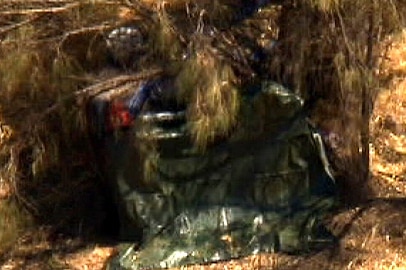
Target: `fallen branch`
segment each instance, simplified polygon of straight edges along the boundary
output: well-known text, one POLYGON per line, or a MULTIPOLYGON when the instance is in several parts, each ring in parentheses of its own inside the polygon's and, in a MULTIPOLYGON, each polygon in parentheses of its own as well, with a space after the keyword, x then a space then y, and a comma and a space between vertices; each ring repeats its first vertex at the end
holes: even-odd
MULTIPOLYGON (((115 25, 111 25, 106 23, 100 25, 83 27, 81 28, 72 30, 61 35, 51 37, 43 39, 33 40, 28 38, 27 40, 23 40, 25 45, 36 45, 40 43, 53 42, 59 42, 59 47, 70 38, 74 36, 88 33, 101 32, 111 29, 115 25)), ((24 24, 18 25, 13 25, 14 27, 7 29, 0 28, 0 34, 2 34, 12 30, 29 23, 34 19, 22 22, 24 24)), ((0 39, 1 44, 5 46, 10 44, 21 43, 22 40, 14 39, 10 39, 2 41, 0 39)), ((35 18, 35 19, 41 17, 39 16, 35 18)))
POLYGON ((94 26, 83 27, 78 29, 75 29, 64 34, 62 40, 61 39, 61 44, 65 41, 70 37, 77 35, 80 35, 86 33, 93 32, 97 32, 111 29, 112 27, 113 26, 105 22, 105 24, 94 26))
POLYGON ((7 4, 26 4, 24 5, 31 4, 68 4, 74 2, 76 2, 72 0, 6 0, 7 2, 7 4))
POLYGON ((123 75, 117 76, 107 80, 105 80, 75 92, 74 95, 76 98, 85 96, 88 97, 93 97, 101 93, 117 88, 129 83, 137 82, 155 77, 161 74, 161 70, 151 70, 153 71, 144 72, 140 74, 134 75, 123 75))
POLYGON ((38 14, 53 13, 57 13, 66 11, 70 9, 78 7, 80 4, 79 2, 75 2, 73 3, 67 4, 61 7, 38 8, 34 9, 11 10, 2 11, 1 10, 0 15, 29 15, 38 14))
POLYGON ((11 31, 28 24, 34 21, 40 17, 41 16, 36 16, 18 23, 13 24, 8 26, 1 27, 0 30, 0 34, 4 34, 11 31))
POLYGON ((119 92, 130 90, 137 86, 141 81, 155 77, 162 73, 160 70, 151 70, 153 71, 144 72, 140 74, 134 75, 122 75, 111 78, 92 85, 88 87, 84 88, 62 98, 58 102, 51 106, 42 113, 40 119, 56 111, 64 102, 73 98, 76 100, 79 105, 82 105, 88 101, 88 99, 105 92, 115 89, 119 92))

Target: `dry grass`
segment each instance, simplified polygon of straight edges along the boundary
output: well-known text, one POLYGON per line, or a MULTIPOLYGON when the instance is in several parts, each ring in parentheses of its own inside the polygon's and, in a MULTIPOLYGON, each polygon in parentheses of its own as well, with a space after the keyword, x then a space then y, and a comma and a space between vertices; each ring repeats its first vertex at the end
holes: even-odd
POLYGON ((0 162, 1 225, 0 231, 2 238, 0 250, 12 240, 11 233, 18 234, 26 220, 33 216, 38 220, 51 220, 59 215, 64 216, 68 213, 59 213, 58 207, 73 199, 67 194, 74 190, 80 192, 79 185, 88 190, 89 184, 83 185, 83 180, 92 174, 91 170, 78 177, 77 174, 85 167, 90 168, 84 159, 83 148, 86 126, 81 109, 76 105, 75 92, 86 84, 85 73, 88 66, 79 64, 85 59, 96 62, 101 60, 88 53, 88 49, 93 49, 91 41, 98 37, 93 24, 97 22, 106 25, 109 19, 115 18, 115 9, 103 2, 94 5, 72 1, 7 1, 7 5, 1 5, 0 14, 0 115, 1 119, 0 162), (21 211, 16 205, 8 203, 10 197, 29 212, 21 211), (100 4, 104 9, 95 8, 100 4), (67 162, 70 158, 76 162, 67 162), (91 47, 82 50, 86 45, 91 47))
POLYGON ((355 269, 359 270, 370 269, 403 269, 406 265, 405 256, 406 254, 403 245, 405 240, 403 232, 405 231, 404 221, 406 217, 403 212, 404 206, 400 200, 398 203, 388 201, 387 203, 383 202, 376 202, 369 205, 349 211, 343 212, 335 217, 336 222, 340 220, 341 225, 336 224, 339 228, 343 224, 351 224, 351 228, 342 239, 342 250, 339 255, 342 259, 342 269, 355 269), (346 256, 351 254, 350 259, 346 256))
MULTIPOLYGON (((401 79, 406 75, 406 52, 405 48, 406 40, 406 30, 402 29, 399 33, 389 36, 385 44, 385 49, 383 54, 383 58, 381 64, 381 71, 380 75, 383 77, 388 77, 393 80, 398 78, 401 79)), ((393 82, 396 83, 396 81, 393 82)))
MULTIPOLYGON (((74 214, 63 209, 68 205, 78 208, 83 204, 70 194, 88 194, 95 173, 86 149, 85 119, 74 98, 76 93, 96 80, 94 75, 104 66, 102 39, 104 32, 122 22, 143 21, 150 32, 150 57, 144 68, 159 67, 177 77, 181 100, 188 103, 188 118, 195 143, 203 149, 219 138, 226 137, 237 123, 240 111, 241 87, 255 76, 269 77, 291 88, 308 100, 315 96, 322 98, 312 112, 316 123, 342 135, 345 139, 342 148, 342 170, 350 173, 350 182, 359 175, 360 128, 364 123, 360 115, 361 91, 367 87, 372 100, 379 85, 376 79, 382 79, 392 91, 383 92, 378 96, 372 121, 372 137, 376 139, 371 158, 373 176, 382 178, 383 185, 392 184, 404 195, 399 179, 406 169, 403 159, 389 163, 383 150, 391 147, 391 158, 400 158, 406 151, 403 123, 406 67, 405 34, 394 35, 402 22, 400 1, 381 1, 321 0, 295 1, 296 7, 282 6, 272 18, 256 17, 230 28, 230 22, 235 19, 235 9, 242 1, 197 1, 187 0, 165 1, 142 0, 143 7, 134 7, 123 2, 103 1, 12 1, 2 0, 0 4, 0 132, 0 216, 0 250, 10 245, 29 220, 20 207, 9 201, 10 194, 36 217, 48 218, 54 221, 74 214), (246 43, 265 47, 270 37, 278 40, 277 46, 270 51, 271 59, 264 66, 262 75, 244 76, 253 72, 246 43), (374 45, 371 63, 366 55, 370 33, 378 45, 384 39, 388 49, 385 53, 374 45), (204 31, 215 25, 222 32, 213 38, 204 31), (371 8, 375 13, 372 31, 368 27, 368 15, 371 8), (181 60, 185 52, 190 56, 186 62, 181 60), (388 58, 382 62, 377 61, 383 55, 388 58), (186 7, 198 7, 188 13, 186 7), (145 20, 145 15, 155 15, 145 20)), ((386 243, 387 251, 379 249, 381 256, 349 260, 344 266, 349 269, 402 269, 406 267, 403 255, 386 243)), ((272 263, 261 262, 268 259, 266 255, 236 262, 207 266, 211 269, 260 269, 264 265, 276 267, 275 258, 270 256, 272 263)), ((372 227, 363 241, 355 243, 357 247, 381 245, 384 238, 378 237, 372 227)), ((80 269, 81 260, 74 255, 66 258, 71 269, 80 269)), ((109 251, 101 255, 97 251, 79 255, 99 257, 108 256, 109 251)), ((286 269, 283 257, 276 262, 279 268, 286 269)), ((186 269, 201 269, 197 266, 186 269)))
POLYGON ((164 8, 157 10, 157 21, 154 25, 150 30, 151 40, 151 45, 153 52, 157 57, 161 58, 162 63, 165 65, 166 60, 169 67, 168 70, 174 68, 171 62, 175 62, 180 60, 183 52, 181 46, 181 38, 175 27, 171 17, 164 8))
POLYGON ((314 7, 323 11, 324 12, 330 12, 336 9, 340 4, 340 0, 309 0, 308 2, 314 7))
POLYGON ((21 236, 25 229, 29 226, 30 222, 29 214, 28 216, 23 209, 21 209, 15 201, 2 199, 0 202, 0 244, 0 254, 4 253, 4 251, 14 244, 17 239, 21 236))
MULTIPOLYGON (((381 64, 382 68, 380 75, 385 82, 377 98, 373 113, 371 119, 371 135, 373 139, 371 154, 371 170, 373 175, 380 180, 382 185, 387 185, 391 186, 397 196, 402 196, 406 190, 405 179, 403 175, 406 170, 406 163, 403 157, 406 152, 406 139, 404 135, 406 131, 406 127, 404 123, 406 110, 406 65, 404 64, 406 60, 406 34, 404 30, 399 33, 391 37, 391 46, 387 49, 385 58, 381 64)), ((388 196, 388 194, 379 194, 382 196, 388 196)))
POLYGON ((209 143, 213 143, 216 139, 226 137, 236 123, 239 110, 239 94, 235 85, 236 79, 231 67, 227 65, 214 56, 209 51, 202 49, 201 51, 197 51, 195 56, 187 61, 177 78, 177 84, 179 88, 178 98, 189 104, 188 119, 192 135, 198 147, 205 149, 209 143))

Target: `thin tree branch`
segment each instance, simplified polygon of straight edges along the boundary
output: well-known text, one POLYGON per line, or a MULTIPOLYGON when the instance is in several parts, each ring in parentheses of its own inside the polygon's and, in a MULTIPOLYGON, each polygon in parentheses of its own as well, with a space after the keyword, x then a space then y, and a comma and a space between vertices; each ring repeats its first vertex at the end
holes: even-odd
POLYGON ((0 28, 0 35, 11 31, 28 24, 34 21, 39 18, 40 18, 40 16, 36 16, 29 19, 25 20, 21 22, 6 26, 0 28))
POLYGON ((56 13, 63 12, 77 7, 81 4, 78 2, 73 2, 75 3, 66 4, 65 6, 59 7, 38 8, 29 9, 15 10, 0 11, 0 15, 26 15, 39 14, 52 13, 56 13))
MULTIPOLYGON (((369 141, 370 137, 369 133, 370 125, 369 123, 371 111, 371 95, 369 87, 369 83, 365 82, 361 94, 362 98, 361 113, 362 120, 361 135, 361 151, 363 167, 362 170, 362 178, 364 182, 368 181, 369 177, 369 161, 370 157, 369 150, 369 141)), ((375 31, 375 1, 371 1, 369 10, 368 19, 367 45, 366 52, 365 64, 367 68, 367 72, 371 71, 373 67, 373 51, 375 31)))

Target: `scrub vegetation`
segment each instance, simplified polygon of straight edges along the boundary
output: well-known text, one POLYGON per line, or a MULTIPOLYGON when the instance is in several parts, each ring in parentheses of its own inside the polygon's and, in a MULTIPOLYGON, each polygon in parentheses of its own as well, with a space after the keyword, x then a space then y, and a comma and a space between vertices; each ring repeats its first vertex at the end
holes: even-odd
MULTIPOLYGON (((242 97, 246 86, 264 79, 271 79, 291 89, 303 97, 309 117, 321 129, 338 135, 333 157, 343 208, 331 221, 332 230, 342 238, 341 251, 331 251, 306 257, 264 255, 228 263, 229 269, 316 269, 404 269, 406 265, 406 236, 404 202, 393 198, 404 198, 406 194, 404 174, 406 167, 405 111, 406 47, 405 20, 406 4, 400 0, 297 0, 275 1, 248 17, 240 12, 245 1, 175 0, 170 1, 148 0, 109 1, 49 0, 0 0, 0 268, 9 269, 67 269, 88 269, 100 269, 107 257, 114 253, 114 245, 101 246, 97 240, 104 231, 106 202, 103 180, 94 154, 86 116, 86 101, 88 96, 115 87, 129 88, 137 81, 163 74, 176 77, 179 101, 187 104, 187 119, 197 147, 203 151, 217 140, 228 136, 238 124, 242 97), (138 24, 148 44, 142 55, 137 56, 137 65, 121 71, 114 70, 105 40, 109 31, 117 27, 138 24)), ((226 267, 222 264, 208 267, 214 269, 226 267)))

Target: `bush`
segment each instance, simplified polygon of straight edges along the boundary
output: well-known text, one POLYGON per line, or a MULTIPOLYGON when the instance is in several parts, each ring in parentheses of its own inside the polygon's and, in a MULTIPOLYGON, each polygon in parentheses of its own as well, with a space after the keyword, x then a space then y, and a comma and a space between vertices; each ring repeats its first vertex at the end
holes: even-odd
MULTIPOLYGON (((0 179, 13 187, 14 198, 39 221, 72 228, 83 221, 83 217, 101 208, 97 204, 103 200, 100 190, 101 177, 91 148, 92 138, 88 137, 85 111, 78 99, 91 85, 106 81, 115 83, 115 73, 108 70, 107 49, 104 42, 105 33, 117 26, 138 23, 147 37, 149 50, 135 70, 121 70, 122 73, 139 73, 153 69, 171 76, 177 76, 177 83, 182 91, 180 99, 188 101, 188 119, 192 125, 196 142, 203 148, 218 137, 226 136, 238 121, 240 96, 246 86, 254 81, 270 78, 292 89, 304 97, 312 119, 320 127, 338 133, 344 140, 339 150, 338 165, 344 179, 343 186, 362 186, 365 179, 365 167, 368 163, 368 126, 370 111, 378 84, 376 73, 381 50, 378 46, 385 37, 399 30, 404 21, 401 17, 403 5, 400 1, 372 0, 361 1, 343 0, 291 0, 264 7, 252 17, 242 18, 237 11, 245 1, 213 1, 222 5, 213 5, 211 1, 177 1, 166 6, 154 1, 56 1, 13 1, 0 7, 0 123, 9 127, 9 136, 0 143, 0 179), (96 202, 91 210, 83 210, 82 196, 91 193, 96 202), (185 2, 196 8, 186 12, 185 2), (186 54, 188 61, 181 60, 186 54)), ((17 212, 15 204, 4 203, 9 206, 1 210, 8 216, 17 215, 8 222, 21 226, 18 220, 24 220, 17 212)))

